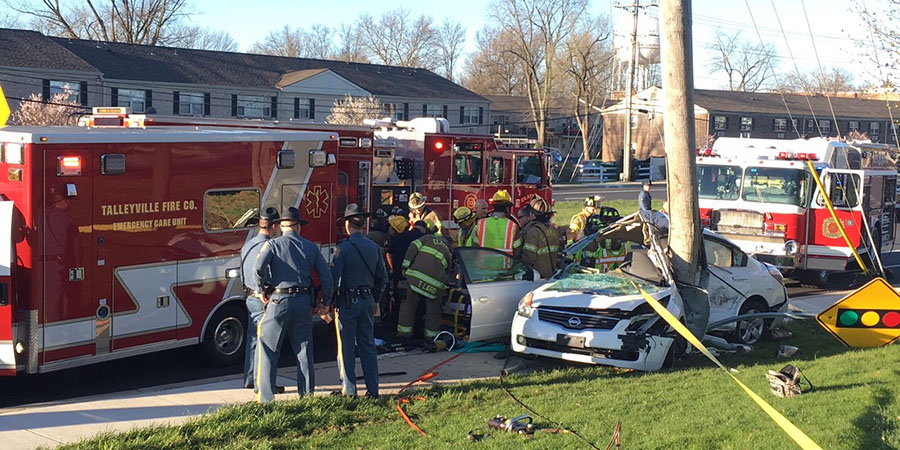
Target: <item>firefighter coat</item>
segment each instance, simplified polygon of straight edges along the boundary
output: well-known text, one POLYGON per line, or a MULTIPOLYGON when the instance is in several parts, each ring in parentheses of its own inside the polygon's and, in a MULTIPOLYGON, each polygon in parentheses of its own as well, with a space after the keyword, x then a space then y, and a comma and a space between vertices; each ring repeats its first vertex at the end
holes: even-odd
POLYGON ((626 260, 627 256, 631 251, 631 246, 630 242, 623 242, 616 249, 610 239, 596 240, 588 244, 581 253, 580 261, 581 265, 588 267, 594 267, 605 272, 616 269, 626 260))
POLYGON ((556 228, 539 221, 533 220, 523 229, 522 234, 521 260, 532 267, 539 272, 542 278, 549 278, 555 273, 559 265, 559 234, 556 228))
POLYGON ((440 234, 442 223, 440 218, 436 212, 427 206, 417 211, 412 209, 409 214, 409 223, 412 228, 417 221, 425 221, 428 225, 428 232, 435 234, 440 234))
POLYGON ((402 265, 409 285, 409 289, 427 298, 432 299, 440 298, 447 287, 447 283, 452 256, 444 238, 429 234, 421 237, 412 243, 407 251, 402 265))
POLYGON ((570 242, 576 241, 584 237, 584 230, 587 224, 587 220, 592 214, 583 209, 583 210, 573 216, 570 221, 569 232, 570 242))

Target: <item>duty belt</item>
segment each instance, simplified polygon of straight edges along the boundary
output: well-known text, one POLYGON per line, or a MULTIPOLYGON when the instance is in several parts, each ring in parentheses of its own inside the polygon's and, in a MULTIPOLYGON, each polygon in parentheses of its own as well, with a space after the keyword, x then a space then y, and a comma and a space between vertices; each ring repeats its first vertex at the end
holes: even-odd
POLYGON ((374 289, 370 287, 360 287, 356 288, 350 288, 340 290, 344 293, 354 297, 366 297, 370 295, 374 295, 374 289))
POLYGON ((262 298, 264 294, 262 291, 256 291, 252 289, 245 287, 244 290, 245 297, 249 297, 250 296, 255 297, 262 298))
MULTIPOLYGON (((272 295, 280 295, 284 297, 288 297, 295 296, 308 293, 311 291, 311 287, 305 287, 293 286, 295 287, 281 288, 277 288, 273 290, 272 295)), ((274 304, 278 302, 273 300, 274 304)))

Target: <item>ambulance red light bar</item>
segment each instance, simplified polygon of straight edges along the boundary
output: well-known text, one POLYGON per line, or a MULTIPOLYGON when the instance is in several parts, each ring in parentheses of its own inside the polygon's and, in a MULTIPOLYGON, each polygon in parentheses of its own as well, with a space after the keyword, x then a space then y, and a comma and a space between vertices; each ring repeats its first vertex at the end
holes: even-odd
POLYGON ((702 149, 704 148, 700 148, 698 149, 697 150, 697 156, 702 156, 700 157, 707 156, 711 157, 714 156, 720 156, 710 148, 702 149))
POLYGON ((58 162, 57 167, 57 176, 76 176, 81 175, 82 162, 80 156, 59 156, 57 159, 58 162))
POLYGON ((434 142, 433 147, 436 152, 441 153, 443 150, 445 146, 444 142, 440 140, 438 140, 434 142))
POLYGON ((781 151, 783 152, 779 152, 776 159, 783 160, 818 160, 818 157, 816 153, 808 153, 802 152, 798 153, 788 152, 781 151))

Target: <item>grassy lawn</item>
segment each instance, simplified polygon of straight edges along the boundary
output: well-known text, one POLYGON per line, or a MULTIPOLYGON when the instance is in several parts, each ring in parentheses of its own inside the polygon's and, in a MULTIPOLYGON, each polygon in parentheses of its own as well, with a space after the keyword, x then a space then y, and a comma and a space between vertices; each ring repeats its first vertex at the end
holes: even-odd
MULTIPOLYGON (((528 444, 519 436, 493 431, 491 438, 477 443, 467 443, 467 431, 486 432, 484 420, 499 414, 510 417, 525 413, 499 390, 496 379, 419 391, 428 399, 408 406, 407 411, 430 437, 419 436, 400 419, 391 396, 376 401, 321 397, 281 402, 266 406, 250 404, 224 408, 211 415, 200 417, 182 426, 145 429, 118 435, 104 435, 63 448, 96 449, 134 448, 151 449, 186 448, 358 448, 372 449, 443 448, 515 448, 550 449, 587 447, 572 435, 539 433, 528 444)), ((530 375, 508 377, 506 381, 513 393, 533 408, 575 430, 603 449, 617 420, 623 421, 623 447, 638 449, 687 448, 795 448, 792 442, 727 376, 701 356, 680 360, 674 370, 656 373, 620 372, 609 368, 558 364, 530 375)), ((868 350, 848 350, 811 321, 790 324, 795 336, 786 341, 760 343, 750 355, 724 357, 723 363, 738 370, 736 375, 824 448, 900 448, 900 345, 868 350), (779 369, 785 364, 774 359, 777 347, 783 342, 802 348, 792 361, 816 384, 816 389, 791 400, 770 396, 765 374, 767 369, 779 369)), ((536 419, 537 426, 553 425, 536 419)))
MULTIPOLYGON (((563 201, 556 202, 553 208, 556 212, 552 219, 552 223, 559 226, 568 226, 572 217, 581 210, 583 205, 581 201, 563 201)), ((635 212, 639 209, 636 198, 634 199, 620 199, 616 200, 602 201, 601 205, 616 208, 623 217, 635 212)), ((663 200, 653 200, 652 205, 653 209, 658 210, 662 207, 663 200)))

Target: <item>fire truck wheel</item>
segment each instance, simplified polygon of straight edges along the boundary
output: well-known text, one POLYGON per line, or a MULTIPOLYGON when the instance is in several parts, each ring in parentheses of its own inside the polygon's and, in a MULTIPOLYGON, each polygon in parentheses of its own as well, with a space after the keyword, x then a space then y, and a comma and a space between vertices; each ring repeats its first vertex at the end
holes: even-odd
MULTIPOLYGON (((737 342, 749 345, 754 345, 766 335, 772 320, 758 319, 748 320, 736 322, 735 333, 735 338, 737 342)), ((764 302, 757 298, 750 298, 744 302, 740 309, 739 315, 759 313, 768 311, 764 302)))
POLYGON ((205 331, 204 341, 201 346, 203 356, 212 366, 225 366, 237 364, 243 360, 245 348, 245 335, 247 315, 245 310, 236 305, 232 304, 224 306, 217 311, 209 322, 205 331))
POLYGON ((828 284, 830 275, 828 271, 821 270, 819 271, 809 271, 801 272, 798 278, 802 287, 807 288, 824 289, 828 284))

